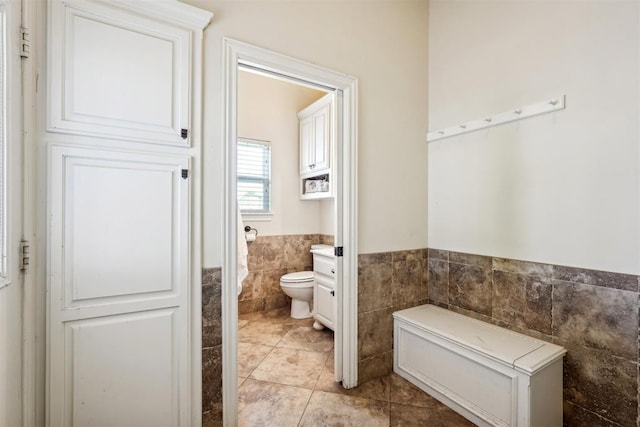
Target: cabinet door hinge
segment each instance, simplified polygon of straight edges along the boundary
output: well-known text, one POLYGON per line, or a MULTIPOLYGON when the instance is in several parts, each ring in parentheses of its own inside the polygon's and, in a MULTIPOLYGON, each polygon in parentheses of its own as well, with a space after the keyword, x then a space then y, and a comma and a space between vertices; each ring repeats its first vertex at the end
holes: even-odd
POLYGON ((19 262, 21 271, 26 271, 30 261, 30 246, 28 241, 22 240, 19 247, 19 254, 20 260, 19 262))
POLYGON ((334 250, 334 255, 337 257, 343 257, 343 249, 345 249, 341 246, 339 247, 335 247, 334 250))
POLYGON ((25 27, 20 27, 20 54, 21 58, 29 58, 30 54, 30 31, 25 27))

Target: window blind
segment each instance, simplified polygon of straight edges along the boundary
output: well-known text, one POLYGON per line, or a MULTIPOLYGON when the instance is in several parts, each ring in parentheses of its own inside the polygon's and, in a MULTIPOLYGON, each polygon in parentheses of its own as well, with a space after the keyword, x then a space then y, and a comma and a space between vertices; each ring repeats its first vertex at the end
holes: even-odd
POLYGON ((271 146, 269 142, 249 139, 238 139, 237 152, 237 175, 238 203, 242 212, 251 213, 266 213, 271 211, 271 146))

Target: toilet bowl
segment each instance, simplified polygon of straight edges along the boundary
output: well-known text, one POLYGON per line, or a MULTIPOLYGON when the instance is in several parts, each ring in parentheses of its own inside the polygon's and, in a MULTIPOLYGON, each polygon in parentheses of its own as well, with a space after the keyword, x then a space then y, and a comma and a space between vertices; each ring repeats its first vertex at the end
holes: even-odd
POLYGON ((280 280, 280 286, 285 294, 292 298, 291 307, 291 317, 297 319, 312 318, 311 304, 313 297, 313 285, 314 275, 313 271, 302 271, 283 275, 280 280))

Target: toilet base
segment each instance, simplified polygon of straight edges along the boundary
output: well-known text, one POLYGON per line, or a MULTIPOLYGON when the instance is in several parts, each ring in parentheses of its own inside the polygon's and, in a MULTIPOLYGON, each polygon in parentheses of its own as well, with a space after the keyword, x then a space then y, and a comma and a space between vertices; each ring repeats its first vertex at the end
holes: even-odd
POLYGON ((292 299, 291 304, 291 317, 295 319, 303 319, 312 317, 312 313, 310 309, 310 305, 308 301, 299 300, 295 299, 292 299))
POLYGON ((325 326, 316 320, 313 325, 313 328, 316 330, 320 331, 326 328, 325 327, 325 326))

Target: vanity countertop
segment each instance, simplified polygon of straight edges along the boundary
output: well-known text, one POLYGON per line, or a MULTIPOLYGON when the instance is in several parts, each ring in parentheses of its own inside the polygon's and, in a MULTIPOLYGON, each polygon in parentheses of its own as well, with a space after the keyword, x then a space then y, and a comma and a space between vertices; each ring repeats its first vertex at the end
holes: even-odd
POLYGON ((319 244, 315 245, 312 245, 311 251, 312 252, 310 253, 317 254, 329 257, 334 257, 334 247, 329 245, 319 244))

